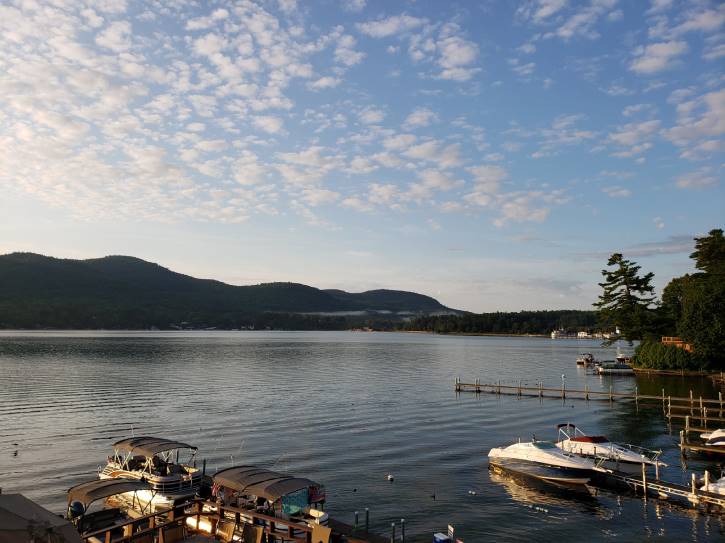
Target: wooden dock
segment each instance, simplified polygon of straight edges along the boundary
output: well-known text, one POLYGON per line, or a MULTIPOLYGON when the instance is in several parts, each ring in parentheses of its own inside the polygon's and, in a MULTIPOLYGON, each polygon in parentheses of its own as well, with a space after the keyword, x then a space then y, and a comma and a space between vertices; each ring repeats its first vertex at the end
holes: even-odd
POLYGON ((663 481, 658 479, 648 480, 644 469, 641 477, 633 476, 617 472, 595 472, 594 482, 604 487, 617 486, 626 486, 634 492, 641 495, 645 498, 651 497, 668 500, 672 499, 683 502, 687 505, 692 506, 703 505, 717 507, 725 509, 725 496, 716 493, 700 490, 699 486, 710 482, 709 472, 705 472, 704 481, 698 481, 695 474, 691 473, 691 483, 689 487, 681 484, 663 481))
POLYGON ((666 395, 663 388, 660 395, 652 395, 640 394, 636 385, 634 393, 626 392, 615 392, 611 385, 608 391, 592 390, 586 385, 584 390, 576 389, 568 389, 564 384, 560 387, 544 387, 542 383, 538 383, 535 387, 523 385, 520 379, 518 385, 507 385, 499 383, 483 383, 478 379, 473 383, 466 383, 457 378, 454 383, 456 392, 486 393, 500 395, 514 395, 518 397, 530 397, 567 399, 603 400, 612 402, 616 400, 633 400, 637 402, 654 402, 661 403, 666 410, 668 418, 684 418, 685 415, 672 414, 672 410, 687 409, 700 412, 703 421, 725 422, 725 402, 723 402, 722 393, 719 393, 719 399, 695 398, 691 390, 689 397, 674 397, 666 395))

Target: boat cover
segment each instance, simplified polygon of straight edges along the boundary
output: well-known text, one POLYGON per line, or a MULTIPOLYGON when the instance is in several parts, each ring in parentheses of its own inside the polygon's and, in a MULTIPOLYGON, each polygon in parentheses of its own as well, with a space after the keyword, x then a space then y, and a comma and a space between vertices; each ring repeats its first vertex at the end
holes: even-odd
POLYGON ((569 437, 570 441, 578 442, 595 443, 607 443, 610 441, 604 436, 596 436, 583 435, 579 436, 569 437))
POLYGON ((180 449, 186 449, 197 450, 197 447, 182 442, 155 437, 145 436, 141 436, 124 439, 113 444, 114 450, 120 450, 148 457, 153 456, 159 453, 171 450, 180 449))
POLYGON ((275 501, 281 497, 299 490, 311 487, 321 487, 318 483, 306 478, 299 478, 253 466, 246 465, 244 466, 237 466, 219 471, 213 477, 214 483, 246 494, 265 498, 270 501, 275 501))
POLYGON ((61 517, 47 510, 20 494, 1 494, 0 499, 0 543, 26 543, 33 540, 48 543, 82 543, 82 539, 73 525, 61 517))
POLYGON ((127 492, 133 492, 141 490, 149 490, 153 488, 151 484, 145 481, 126 478, 115 478, 111 479, 101 479, 89 481, 72 487, 68 490, 68 503, 75 501, 80 501, 87 508, 89 504, 97 500, 108 497, 127 492))

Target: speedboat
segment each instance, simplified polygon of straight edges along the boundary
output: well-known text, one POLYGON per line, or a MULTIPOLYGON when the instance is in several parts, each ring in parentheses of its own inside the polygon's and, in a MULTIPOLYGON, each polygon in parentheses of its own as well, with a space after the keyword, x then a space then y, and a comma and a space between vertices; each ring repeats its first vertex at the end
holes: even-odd
POLYGON ((595 359, 591 353, 582 353, 576 360, 576 364, 587 367, 595 364, 595 359))
POLYGON ((595 366, 596 373, 603 375, 635 375, 635 373, 631 366, 623 362, 613 361, 602 361, 595 366))
POLYGON ((658 460, 661 451, 655 451, 632 445, 614 443, 604 436, 600 435, 588 435, 573 424, 567 423, 557 425, 559 433, 559 441, 555 444, 559 449, 584 458, 588 458, 598 461, 599 467, 626 472, 638 472, 643 464, 648 467, 659 465, 667 466, 658 460))
POLYGON ((172 507, 195 496, 201 485, 203 472, 194 466, 197 447, 181 442, 155 437, 142 436, 124 439, 113 444, 114 453, 107 460, 107 464, 99 472, 99 479, 114 479, 118 478, 144 480, 150 484, 150 489, 138 491, 136 495, 125 497, 140 500, 143 505, 150 504, 154 511, 172 507), (184 463, 179 462, 181 450, 190 451, 190 459, 184 463))
POLYGON ((594 460, 580 457, 560 449, 552 442, 535 440, 531 442, 520 442, 503 448, 492 448, 488 454, 491 465, 550 482, 572 484, 585 484, 590 480, 594 467, 594 460))
POLYGON ((718 494, 725 495, 725 476, 724 476, 714 482, 707 482, 699 489, 701 490, 709 492, 718 494))
POLYGON ((725 449, 725 429, 717 429, 710 432, 701 434, 700 436, 705 442, 705 447, 712 447, 716 449, 725 449))

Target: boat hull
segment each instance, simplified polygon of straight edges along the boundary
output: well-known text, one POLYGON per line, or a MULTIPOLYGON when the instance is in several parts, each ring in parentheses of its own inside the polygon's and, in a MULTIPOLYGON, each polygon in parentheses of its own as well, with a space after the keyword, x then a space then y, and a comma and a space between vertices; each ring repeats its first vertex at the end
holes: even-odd
POLYGON ((592 472, 591 469, 559 466, 538 462, 509 458, 502 458, 490 458, 490 465, 516 473, 541 480, 561 484, 585 484, 590 481, 592 472))

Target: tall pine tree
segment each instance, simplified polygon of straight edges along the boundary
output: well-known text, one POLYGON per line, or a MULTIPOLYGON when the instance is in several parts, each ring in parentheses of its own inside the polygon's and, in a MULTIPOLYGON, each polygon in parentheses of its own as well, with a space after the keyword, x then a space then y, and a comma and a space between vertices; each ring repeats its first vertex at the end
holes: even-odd
POLYGON ((622 253, 613 253, 609 259, 607 265, 614 268, 610 270, 601 270, 605 281, 599 284, 603 289, 603 293, 599 297, 599 301, 593 304, 599 311, 599 317, 600 325, 605 328, 618 327, 622 337, 630 342, 641 339, 649 333, 653 313, 650 306, 655 299, 654 292, 651 282, 654 276, 651 272, 643 276, 639 276, 640 266, 631 261, 624 259, 622 253))

